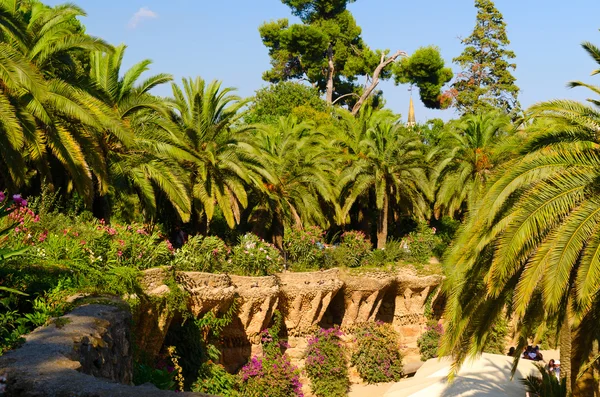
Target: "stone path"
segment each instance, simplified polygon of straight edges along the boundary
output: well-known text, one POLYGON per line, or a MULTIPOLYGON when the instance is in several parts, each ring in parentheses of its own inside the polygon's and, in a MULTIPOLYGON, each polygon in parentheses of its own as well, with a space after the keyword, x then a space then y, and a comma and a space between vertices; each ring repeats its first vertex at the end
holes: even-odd
MULTIPOLYGON (((512 357, 485 353, 476 360, 467 361, 462 367, 453 383, 448 384, 447 379, 451 364, 450 359, 433 359, 426 362, 417 372, 414 377, 395 383, 388 383, 376 385, 353 385, 349 397, 453 397, 460 396, 521 397, 525 396, 525 390, 519 380, 533 373, 538 373, 532 361, 521 360, 513 380, 510 379, 512 357)), ((543 351, 544 360, 557 359, 560 354, 556 351, 543 351)))

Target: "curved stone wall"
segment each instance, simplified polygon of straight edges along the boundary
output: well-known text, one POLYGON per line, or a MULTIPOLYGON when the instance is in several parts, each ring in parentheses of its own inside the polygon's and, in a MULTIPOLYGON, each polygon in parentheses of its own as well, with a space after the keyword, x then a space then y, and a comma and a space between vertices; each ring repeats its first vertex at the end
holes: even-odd
MULTIPOLYGON (((283 315, 285 333, 291 339, 304 336, 312 332, 316 326, 328 327, 337 325, 344 329, 350 329, 356 324, 376 320, 392 323, 402 337, 402 343, 406 348, 405 354, 418 356, 416 341, 425 328, 425 303, 437 289, 442 280, 442 276, 419 276, 405 270, 396 274, 377 272, 356 275, 337 269, 323 271, 296 273, 288 272, 266 277, 250 277, 192 272, 176 272, 175 277, 179 286, 189 293, 188 309, 197 317, 209 311, 225 311, 237 295, 240 307, 236 318, 224 332, 224 363, 230 370, 235 370, 248 359, 249 355, 259 349, 260 331, 269 327, 276 309, 283 315)), ((136 323, 136 333, 138 346, 151 353, 158 353, 172 320, 166 310, 150 305, 143 305, 136 323)), ((165 295, 171 290, 163 281, 172 276, 172 269, 149 269, 144 273, 143 286, 150 295, 165 295)))

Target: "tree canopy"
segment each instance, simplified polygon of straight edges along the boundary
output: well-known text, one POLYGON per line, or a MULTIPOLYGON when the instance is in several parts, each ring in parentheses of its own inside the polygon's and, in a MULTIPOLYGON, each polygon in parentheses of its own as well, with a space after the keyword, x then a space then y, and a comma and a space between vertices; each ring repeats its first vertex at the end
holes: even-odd
POLYGON ((497 109, 501 109, 506 113, 516 114, 521 110, 517 97, 520 89, 516 86, 516 79, 511 72, 517 65, 511 61, 516 57, 513 51, 506 49, 510 42, 506 33, 506 24, 501 13, 497 9, 491 0, 475 0, 475 6, 477 10, 476 25, 471 35, 461 41, 465 46, 464 52, 453 60, 462 70, 453 85, 455 97, 455 106, 461 114, 476 113, 497 109))

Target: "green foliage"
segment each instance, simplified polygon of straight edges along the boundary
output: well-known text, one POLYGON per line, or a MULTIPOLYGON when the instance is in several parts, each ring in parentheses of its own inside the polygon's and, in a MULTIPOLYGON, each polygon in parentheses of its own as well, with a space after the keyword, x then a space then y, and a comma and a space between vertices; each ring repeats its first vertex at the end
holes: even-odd
POLYGON ((453 73, 451 68, 447 68, 438 48, 430 46, 418 48, 410 57, 402 58, 395 66, 395 80, 396 84, 415 84, 419 89, 419 93, 421 100, 426 107, 434 109, 442 109, 447 108, 450 104, 441 93, 442 87, 453 78, 453 73))
POLYGON ((439 248, 438 247, 443 244, 440 238, 436 234, 436 230, 424 222, 419 222, 416 230, 410 233, 407 237, 402 240, 400 244, 405 250, 404 260, 420 264, 424 264, 429 263, 430 259, 439 248))
POLYGON ((177 384, 175 380, 175 370, 166 368, 160 369, 152 367, 148 365, 136 363, 134 367, 133 382, 136 385, 141 385, 146 383, 150 383, 162 390, 176 390, 177 384))
POLYGON ((325 233, 319 226, 312 226, 304 229, 298 228, 290 228, 286 229, 284 240, 284 247, 287 258, 289 269, 293 271, 318 269, 324 267, 325 247, 324 237, 325 233))
POLYGON ((520 379, 521 383, 525 386, 528 393, 533 397, 566 397, 570 395, 567 390, 567 379, 564 377, 559 380, 554 373, 547 370, 544 366, 534 363, 540 372, 541 377, 534 375, 530 375, 523 379, 520 379))
POLYGON ((508 320, 504 317, 499 317, 490 329, 489 333, 487 337, 483 351, 489 353, 502 355, 506 354, 508 350, 506 347, 506 338, 509 332, 508 325, 508 320))
POLYGON ((280 117, 286 117, 291 114, 297 117, 300 122, 314 120, 317 126, 324 124, 327 120, 332 123, 332 119, 328 112, 328 107, 326 102, 320 98, 318 91, 314 88, 300 83, 288 81, 270 85, 264 88, 257 90, 254 98, 247 112, 244 116, 244 122, 251 124, 263 123, 264 124, 277 124, 280 117), (314 118, 323 118, 321 122, 314 118))
MULTIPOLYGON (((594 350, 594 345, 598 339, 598 292, 600 288, 598 219, 597 173, 600 157, 595 147, 599 144, 596 126, 600 120, 596 102, 591 106, 568 100, 556 100, 535 105, 528 111, 533 120, 526 129, 526 139, 521 145, 518 156, 506 163, 487 185, 487 189, 459 232, 447 261, 455 266, 446 269, 446 291, 448 299, 444 316, 448 324, 440 353, 454 355, 458 367, 469 355, 482 351, 491 328, 498 319, 504 317, 507 305, 518 328, 520 344, 525 346, 527 338, 534 334, 539 325, 567 324, 574 319, 573 335, 585 333, 586 339, 576 339, 578 345, 566 362, 575 364, 584 362, 594 350)), ((561 340, 570 343, 568 330, 562 330, 561 340)), ((592 86, 592 92, 597 95, 599 90, 592 86)), ((581 369, 574 366, 571 370, 575 373, 581 369)))
POLYGON ((202 361, 197 372, 197 379, 192 383, 191 388, 192 391, 200 392, 222 396, 238 396, 236 389, 237 381, 235 376, 228 373, 222 365, 218 364, 221 354, 217 346, 218 341, 224 328, 232 322, 238 310, 238 301, 234 300, 226 312, 218 316, 212 311, 206 313, 203 317, 194 320, 195 327, 200 331, 201 349, 199 353, 199 358, 197 353, 190 356, 188 360, 193 359, 202 361))
POLYGON ((256 397, 269 396, 276 397, 303 396, 300 380, 300 370, 296 367, 292 365, 288 357, 281 352, 281 344, 279 339, 279 335, 283 320, 280 312, 276 311, 274 314, 273 326, 269 329, 262 332, 261 339, 263 347, 263 353, 262 357, 253 356, 249 362, 239 371, 239 388, 241 396, 246 397, 256 397))
POLYGON ((441 160, 438 167, 439 172, 434 210, 436 216, 454 216, 472 209, 485 188, 485 184, 492 174, 494 170, 510 159, 513 155, 513 137, 511 133, 512 127, 509 117, 496 110, 480 114, 469 114, 454 122, 448 123, 445 130, 441 136, 441 160))
POLYGON ((308 345, 305 355, 305 371, 311 382, 311 390, 314 395, 318 397, 342 397, 347 395, 350 384, 348 374, 348 358, 342 345, 340 338, 343 334, 338 328, 332 328, 330 329, 319 329, 308 341, 308 345))
POLYGON ((191 389, 192 392, 200 392, 218 396, 229 397, 236 397, 240 395, 236 388, 238 381, 236 376, 228 373, 222 365, 209 362, 203 363, 198 373, 198 379, 192 384, 191 389))
POLYGON ((175 251, 172 264, 179 270, 186 271, 198 271, 216 273, 228 271, 229 267, 227 260, 227 256, 230 250, 222 240, 215 236, 202 236, 198 235, 192 237, 180 248, 175 251))
POLYGON ((417 343, 422 361, 426 361, 432 358, 438 357, 438 351, 440 344, 441 338, 443 334, 443 330, 442 325, 435 322, 430 322, 428 326, 426 327, 426 331, 418 338, 417 343))
POLYGON ((366 323, 357 327, 354 331, 357 346, 351 357, 351 364, 355 366, 359 374, 364 381, 368 383, 375 383, 395 381, 401 380, 402 372, 402 356, 399 350, 399 339, 397 333, 390 324, 378 322, 374 323, 366 323))
POLYGON ((283 260, 278 250, 272 245, 268 243, 251 233, 241 236, 238 244, 232 250, 231 258, 233 271, 241 275, 256 276, 264 276, 273 274, 282 270, 283 260))
POLYGON ((340 242, 333 248, 326 251, 327 258, 326 259, 330 265, 327 267, 359 267, 363 259, 370 253, 372 246, 370 242, 362 232, 358 231, 349 231, 343 233, 340 238, 340 242))
MULTIPOLYGON (((272 68, 263 74, 263 80, 274 82, 305 78, 321 92, 327 91, 327 73, 323 73, 323 69, 327 67, 327 54, 329 49, 335 71, 332 77, 334 84, 334 91, 328 101, 343 95, 354 92, 356 86, 354 81, 358 75, 364 75, 370 70, 374 69, 378 61, 376 54, 367 47, 360 36, 361 31, 352 15, 346 8, 348 0, 332 0, 296 1, 281 0, 292 9, 292 13, 300 18, 302 23, 290 25, 288 19, 282 19, 265 23, 258 28, 263 42, 269 50, 272 68)), ((353 98, 347 97, 352 104, 353 98)))
POLYGON ((455 92, 455 104, 459 112, 463 114, 474 114, 499 109, 508 114, 514 115, 520 112, 520 106, 517 99, 519 88, 515 85, 516 79, 511 73, 517 66, 509 61, 515 58, 515 53, 505 48, 510 44, 506 32, 506 24, 501 13, 497 10, 492 0, 475 0, 477 11, 476 25, 471 35, 461 41, 466 46, 461 55, 453 59, 453 62, 458 63, 462 70, 453 85, 455 92))

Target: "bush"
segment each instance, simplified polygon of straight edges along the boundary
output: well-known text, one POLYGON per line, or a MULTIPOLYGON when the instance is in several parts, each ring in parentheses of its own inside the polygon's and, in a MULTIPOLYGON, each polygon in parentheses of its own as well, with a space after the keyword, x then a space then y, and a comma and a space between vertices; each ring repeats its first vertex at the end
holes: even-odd
POLYGON ((192 237, 180 248, 175 251, 173 263, 177 270, 211 272, 215 273, 228 271, 230 267, 227 261, 227 256, 230 250, 222 240, 215 236, 209 236, 205 237, 198 235, 192 237))
POLYGON ((305 371, 311 381, 311 390, 318 397, 342 397, 347 395, 350 384, 348 374, 348 361, 343 346, 342 348, 340 337, 343 333, 337 328, 321 329, 312 337, 308 341, 308 347, 305 356, 305 371))
POLYGON ((300 381, 300 370, 296 367, 292 365, 289 359, 281 350, 281 344, 278 336, 280 331, 283 319, 280 313, 277 310, 274 314, 274 324, 270 329, 263 331, 261 337, 263 352, 263 357, 254 356, 239 372, 240 382, 239 386, 242 397, 261 397, 265 396, 274 397, 288 397, 292 396, 303 397, 302 388, 300 381))
POLYGON ((393 264, 402 259, 406 256, 406 251, 403 247, 403 242, 396 240, 391 240, 386 243, 385 249, 375 249, 371 251, 364 257, 362 265, 363 266, 381 267, 386 265, 393 264))
POLYGON ((277 249, 271 244, 267 243, 252 233, 248 233, 241 237, 238 245, 233 248, 231 258, 233 270, 236 274, 251 276, 265 276, 276 273, 282 270, 283 259, 277 249))
POLYGON ((364 381, 368 383, 375 383, 395 381, 401 380, 402 372, 402 356, 399 350, 399 344, 398 335, 390 324, 386 324, 379 322, 374 323, 366 323, 356 328, 354 332, 357 340, 357 347, 352 356, 351 362, 356 368, 359 374, 364 381))
POLYGON ((327 260, 329 267, 356 267, 360 266, 364 258, 370 253, 372 246, 370 242, 362 232, 358 231, 348 231, 341 235, 340 243, 332 249, 327 250, 327 260))
POLYGON ((420 264, 424 264, 429 263, 430 258, 434 255, 434 251, 440 242, 440 238, 435 234, 437 229, 429 227, 426 223, 421 222, 415 231, 411 232, 408 236, 403 239, 401 243, 404 250, 404 260, 411 261, 420 264))
POLYGON ((325 233, 322 229, 317 226, 313 226, 305 229, 295 227, 286 229, 284 240, 284 248, 287 254, 287 260, 291 263, 290 270, 305 270, 322 268, 324 264, 324 253, 325 243, 323 238, 325 233))
POLYGON ((420 353, 422 361, 426 361, 432 358, 436 358, 438 355, 438 350, 441 338, 443 334, 443 329, 442 325, 432 322, 427 327, 425 332, 418 338, 417 343, 420 353))

